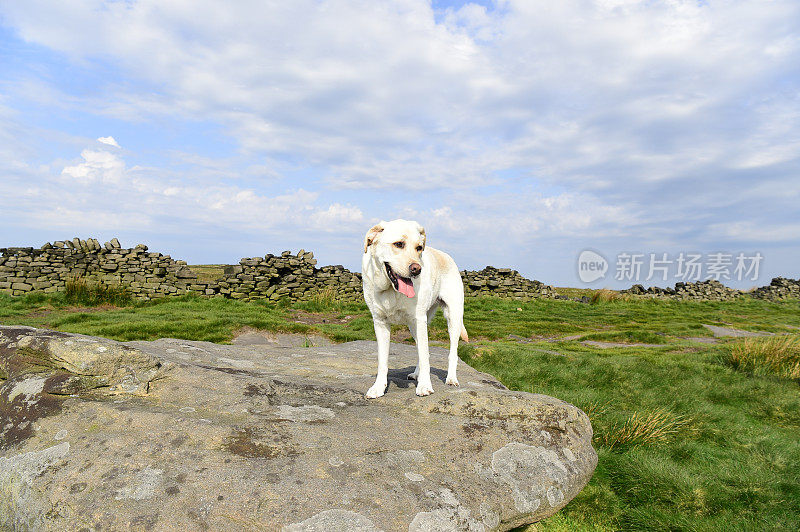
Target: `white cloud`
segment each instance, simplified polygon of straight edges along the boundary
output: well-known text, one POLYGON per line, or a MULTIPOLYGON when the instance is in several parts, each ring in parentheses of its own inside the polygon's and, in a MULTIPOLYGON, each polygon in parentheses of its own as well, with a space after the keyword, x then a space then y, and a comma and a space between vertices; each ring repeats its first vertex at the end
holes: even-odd
MULTIPOLYGON (((586 190, 649 178, 677 179, 708 164, 723 166, 756 134, 742 127, 755 110, 743 104, 798 60, 797 26, 785 22, 800 19, 800 6, 792 1, 739 0, 720 6, 685 0, 656 3, 630 0, 502 1, 494 12, 472 3, 448 11, 438 25, 428 1, 405 0, 383 3, 338 0, 224 5, 215 2, 171 3, 143 0, 134 3, 94 1, 78 5, 41 5, 36 1, 7 5, 5 16, 25 38, 82 59, 97 57, 97 49, 135 79, 156 89, 129 91, 130 84, 109 84, 109 97, 90 105, 123 118, 171 115, 220 121, 250 153, 296 156, 327 169, 332 186, 369 189, 405 186, 421 189, 477 186, 504 168, 530 168, 537 179, 567 182, 586 190), (602 179, 600 166, 614 165, 613 180, 602 179), (736 138, 724 129, 729 123, 739 129, 736 138), (740 124, 728 118, 732 112, 743 113, 740 124)), ((799 140, 796 128, 785 144, 799 140)), ((760 135, 769 144, 780 137, 760 135)), ((761 164, 762 157, 741 162, 761 164)), ((780 116, 776 106, 767 118, 780 116)))
POLYGON ((315 212, 311 218, 318 229, 328 232, 339 232, 351 228, 356 229, 361 225, 365 225, 364 216, 360 208, 349 205, 342 205, 338 203, 334 203, 329 206, 327 210, 315 212))
POLYGON ((123 180, 125 173, 125 163, 121 158, 114 154, 107 151, 103 151, 86 149, 81 152, 83 162, 63 168, 61 175, 69 179, 85 185, 97 182, 112 184, 118 184, 123 180))
POLYGON ((800 158, 800 141, 787 144, 777 144, 765 146, 758 150, 751 149, 742 156, 735 159, 732 165, 733 168, 746 169, 758 168, 782 163, 800 158))
POLYGON ((104 144, 106 144, 117 148, 121 148, 120 146, 115 139, 111 136, 106 136, 108 137, 100 137, 96 140, 104 144))
POLYGON ((122 156, 112 152, 86 148, 81 153, 81 162, 64 167, 58 179, 46 173, 37 175, 33 180, 41 186, 25 188, 22 183, 32 180, 31 171, 17 179, 9 181, 5 197, 11 203, 3 205, 18 221, 44 228, 73 226, 102 227, 106 230, 128 228, 133 224, 142 229, 153 228, 165 223, 180 227, 188 224, 250 232, 289 232, 358 230, 364 218, 360 208, 322 200, 319 193, 300 188, 269 196, 254 189, 202 179, 192 179, 170 168, 128 166, 122 156), (22 197, 27 200, 24 205, 19 203, 22 197))
POLYGON ((800 223, 775 223, 732 222, 728 223, 714 224, 708 227, 708 234, 716 240, 724 240, 728 242, 745 242, 762 244, 767 243, 784 242, 788 243, 796 242, 800 233, 800 223))

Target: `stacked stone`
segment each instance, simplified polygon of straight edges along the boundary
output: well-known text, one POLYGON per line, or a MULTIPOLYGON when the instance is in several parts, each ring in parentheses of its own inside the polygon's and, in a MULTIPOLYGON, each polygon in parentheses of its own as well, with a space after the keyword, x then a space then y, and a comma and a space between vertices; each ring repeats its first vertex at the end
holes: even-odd
POLYGON ((275 300, 286 299, 293 301, 307 300, 320 295, 325 290, 328 297, 343 300, 356 300, 361 298, 361 277, 340 265, 324 267, 320 269, 315 269, 316 261, 313 257, 313 253, 300 250, 295 256, 289 251, 282 252, 280 256, 269 254, 264 257, 245 258, 240 260, 239 265, 225 267, 223 278, 218 281, 218 293, 229 298, 246 300, 265 299, 275 300))
POLYGON ((29 247, 14 247, 10 248, 0 248, 0 291, 14 295, 20 295, 33 290, 42 290, 48 292, 56 291, 61 272, 68 272, 69 268, 63 265, 56 267, 51 266, 48 261, 42 260, 42 251, 29 247))
POLYGON ((646 289, 640 284, 633 285, 630 289, 622 290, 621 293, 679 300, 707 300, 719 301, 732 300, 740 297, 743 293, 739 290, 734 289, 727 287, 717 280, 710 279, 705 281, 699 281, 691 283, 680 282, 676 283, 674 288, 670 288, 650 287, 646 289))
POLYGON ((70 240, 47 243, 39 249, 29 248, 0 248, 0 290, 13 295, 19 295, 36 290, 47 292, 63 291, 68 281, 83 278, 90 282, 101 282, 126 286, 135 299, 149 299, 192 292, 212 295, 215 289, 207 284, 197 282, 197 276, 187 267, 186 262, 173 260, 169 255, 149 252, 147 246, 140 244, 132 248, 122 248, 116 237, 102 246, 97 239, 90 238, 85 240, 75 238, 70 240))
POLYGON ((337 298, 342 300, 355 301, 363 300, 362 279, 361 274, 357 272, 352 272, 340 265, 335 265, 331 266, 324 266, 315 272, 315 277, 318 289, 327 293, 335 292, 337 298))
POLYGON ((759 299, 764 299, 773 301, 790 298, 795 299, 800 299, 800 279, 793 279, 778 277, 772 279, 770 285, 758 288, 751 292, 752 297, 759 299))
POLYGON ((520 275, 518 271, 507 268, 495 268, 487 265, 482 271, 462 271, 461 274, 465 289, 465 296, 470 297, 485 295, 518 299, 525 299, 543 297, 556 297, 555 289, 538 281, 528 279, 520 275))

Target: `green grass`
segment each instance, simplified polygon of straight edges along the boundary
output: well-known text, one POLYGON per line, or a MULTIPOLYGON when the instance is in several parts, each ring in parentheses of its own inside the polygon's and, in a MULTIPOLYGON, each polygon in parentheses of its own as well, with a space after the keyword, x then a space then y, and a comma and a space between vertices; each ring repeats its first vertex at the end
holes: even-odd
POLYGON ((132 302, 119 306, 99 302, 75 306, 63 293, 53 294, 33 293, 16 298, 0 293, 0 324, 15 324, 48 328, 76 333, 102 336, 121 341, 140 339, 149 340, 167 337, 227 343, 231 340, 235 331, 245 326, 274 331, 323 334, 337 341, 347 341, 374 338, 371 318, 365 305, 320 299, 289 306, 286 302, 273 303, 266 301, 246 302, 218 297, 209 298, 193 295, 166 298, 143 302, 132 302), (292 313, 295 309, 326 314, 334 318, 352 317, 346 326, 335 323, 323 323, 312 325, 294 322, 292 313))
MULTIPOLYGON (((538 531, 657 530, 799 530, 800 521, 800 385, 784 368, 794 367, 800 322, 800 301, 771 302, 746 299, 718 302, 598 299, 595 304, 547 300, 524 302, 485 298, 467 300, 465 323, 473 343, 459 347, 460 356, 473 367, 497 376, 509 388, 555 396, 581 407, 591 417, 600 464, 588 486, 559 514, 528 529, 538 531), (702 323, 787 334, 767 338, 724 340, 717 344, 699 343, 686 338, 710 335, 702 323), (628 343, 626 347, 599 349, 580 343, 587 339, 628 343)), ((0 295, 0 323, 32 325, 126 340, 166 337, 227 342, 240 326, 329 336, 337 341, 374 338, 371 319, 364 304, 343 303, 326 293, 300 304, 252 302, 186 296, 129 305, 75 308, 61 295, 34 294, 18 298, 0 295), (325 323, 297 323, 298 312, 332 319, 325 323)), ((431 326, 432 339, 446 340, 445 322, 439 314, 431 326)))
POLYGON ((312 329, 307 325, 291 322, 288 318, 287 309, 261 303, 247 303, 219 298, 203 298, 191 295, 132 304, 123 307, 85 308, 72 308, 63 297, 48 299, 31 296, 16 299, 0 294, 0 323, 45 327, 70 332, 102 336, 122 341, 138 339, 150 340, 165 337, 221 342, 229 342, 235 330, 245 326, 263 329, 291 332, 306 332, 312 329))
MULTIPOLYGON (((603 302, 593 305, 561 300, 538 300, 523 302, 493 298, 467 299, 465 313, 465 324, 471 338, 502 339, 511 334, 526 337, 553 337, 578 334, 592 334, 600 332, 629 333, 633 337, 645 333, 662 336, 662 342, 670 338, 712 335, 702 324, 731 326, 748 330, 760 330, 774 332, 797 332, 790 327, 800 327, 800 301, 774 303, 744 298, 734 301, 667 301, 652 299, 603 302)), ((446 337, 443 317, 439 316, 434 322, 436 334, 446 337)))
POLYGON ((555 518, 529 528, 540 530, 800 530, 800 389, 795 382, 769 377, 756 377, 734 370, 723 362, 728 346, 696 346, 689 352, 685 341, 661 348, 595 350, 570 341, 558 345, 563 357, 535 351, 537 344, 486 343, 460 347, 460 356, 472 366, 495 375, 510 388, 555 396, 581 407, 589 414, 595 432, 594 443, 600 456, 598 468, 588 487, 555 518))
MULTIPOLYGON (((472 340, 501 340, 513 335, 538 339, 555 339, 569 335, 580 335, 580 339, 650 343, 680 343, 681 337, 712 336, 701 324, 724 325, 745 329, 790 333, 800 326, 800 303, 796 301, 777 303, 748 299, 726 302, 659 301, 654 299, 604 302, 592 305, 575 302, 543 299, 525 302, 486 297, 466 300, 465 325, 472 340)), ((70 332, 109 333, 113 339, 128 340, 129 336, 113 336, 117 327, 134 326, 150 339, 167 333, 180 338, 222 341, 243 325, 290 330, 319 332, 340 340, 373 338, 372 322, 365 304, 341 302, 323 294, 309 301, 290 305, 285 302, 274 304, 188 296, 167 298, 151 302, 131 303, 99 311, 90 304, 81 305, 86 316, 78 317, 63 293, 53 294, 32 293, 14 298, 0 293, 0 322, 59 328, 71 326, 70 332), (292 309, 329 314, 336 317, 354 316, 347 324, 321 324, 305 328, 297 326, 289 320, 292 309)), ((442 341, 447 339, 446 324, 440 312, 431 324, 430 337, 442 341)))
POLYGON ((105 282, 101 280, 99 281, 90 281, 83 277, 77 277, 66 282, 63 296, 65 302, 75 305, 79 305, 96 306, 105 304, 112 305, 126 305, 132 303, 132 296, 128 287, 124 285, 105 282))

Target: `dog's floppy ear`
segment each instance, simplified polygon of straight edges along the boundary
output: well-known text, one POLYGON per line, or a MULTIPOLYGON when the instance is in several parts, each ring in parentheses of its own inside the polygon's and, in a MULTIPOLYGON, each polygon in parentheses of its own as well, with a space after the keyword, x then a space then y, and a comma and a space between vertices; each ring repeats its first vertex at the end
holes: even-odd
POLYGON ((424 251, 424 249, 426 245, 426 233, 424 227, 417 223, 417 229, 420 234, 421 238, 421 244, 424 251))
POLYGON ((369 246, 373 244, 381 232, 384 230, 383 221, 378 224, 372 227, 367 233, 365 237, 364 246, 364 254, 368 251, 369 246))

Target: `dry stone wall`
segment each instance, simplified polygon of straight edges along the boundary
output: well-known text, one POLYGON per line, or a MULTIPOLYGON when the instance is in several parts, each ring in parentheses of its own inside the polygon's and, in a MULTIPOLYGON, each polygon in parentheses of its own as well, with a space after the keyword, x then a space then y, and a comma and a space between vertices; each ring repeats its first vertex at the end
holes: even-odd
POLYGON ((781 277, 772 278, 770 285, 755 289, 751 294, 754 298, 772 300, 778 300, 787 298, 800 299, 800 279, 789 279, 781 277))
POLYGON ((727 287, 717 280, 709 279, 711 280, 701 281, 691 283, 679 282, 672 288, 650 287, 646 289, 640 284, 634 285, 629 289, 621 291, 622 293, 671 299, 682 300, 730 300, 735 299, 743 295, 742 291, 727 287))
POLYGON ((359 273, 352 272, 340 265, 327 266, 317 269, 313 253, 301 250, 295 256, 289 251, 284 251, 279 257, 269 254, 264 257, 243 258, 238 265, 224 267, 224 275, 216 284, 217 293, 230 298, 247 300, 260 299, 288 299, 293 301, 309 299, 321 295, 335 299, 356 301, 362 299, 361 278, 359 273))
POLYGON ((522 299, 540 297, 556 297, 555 289, 538 281, 528 279, 520 275, 518 271, 507 268, 495 268, 487 265, 482 271, 462 271, 461 275, 465 288, 466 297, 486 295, 490 295, 509 298, 522 299))
MULTIPOLYGON (((238 265, 226 266, 222 278, 199 282, 197 274, 188 267, 185 261, 173 259, 168 255, 149 251, 147 245, 139 244, 132 248, 123 248, 116 238, 101 245, 97 239, 75 239, 44 244, 41 248, 25 247, 0 248, 0 292, 18 296, 32 291, 61 292, 70 280, 82 278, 90 282, 102 282, 125 285, 135 299, 149 299, 191 293, 245 300, 269 299, 308 300, 319 296, 348 301, 362 301, 361 273, 352 272, 340 265, 316 267, 317 262, 311 252, 300 250, 296 255, 287 250, 280 254, 241 259, 238 265)), ((644 287, 637 284, 621 292, 638 296, 685 300, 729 300, 744 296, 772 300, 791 298, 800 299, 800 281, 778 277, 770 285, 748 292, 732 289, 715 280, 676 284, 674 288, 644 287)), ((498 297, 518 299, 545 298, 570 299, 557 294, 553 287, 524 277, 516 270, 488 266, 481 271, 461 271, 466 297, 493 295, 498 297)), ((580 301, 589 302, 585 296, 580 301)))
POLYGON ((197 282, 197 276, 189 269, 184 261, 174 260, 168 255, 148 251, 148 247, 141 243, 133 248, 122 248, 116 238, 102 245, 95 239, 77 239, 48 243, 38 249, 29 247, 0 248, 0 290, 17 296, 31 291, 55 292, 64 290, 68 281, 82 278, 88 281, 122 284, 128 287, 134 298, 149 299, 192 292, 205 293, 214 293, 213 288, 197 282))
MULTIPOLYGON (((340 265, 329 265, 318 268, 312 252, 300 250, 296 255, 287 250, 280 254, 240 259, 238 265, 225 266, 222 278, 201 282, 185 262, 160 253, 149 252, 146 245, 140 244, 132 248, 123 248, 116 238, 101 245, 97 239, 74 239, 44 244, 41 248, 25 247, 0 248, 0 291, 18 296, 32 291, 56 292, 64 290, 68 281, 81 278, 91 281, 125 285, 136 299, 151 299, 189 293, 245 300, 270 299, 307 300, 322 295, 327 298, 354 301, 363 300, 361 274, 352 272, 340 265)), ((482 270, 461 272, 467 296, 489 295, 520 299, 539 297, 557 297, 554 289, 537 281, 527 279, 512 269, 487 267, 482 270)))
POLYGON ((800 299, 800 279, 796 280, 780 277, 772 279, 770 285, 757 288, 751 291, 742 291, 728 287, 716 280, 709 280, 690 283, 679 282, 672 288, 649 287, 645 289, 641 284, 637 284, 628 289, 620 291, 621 293, 647 297, 681 300, 727 301, 742 297, 750 297, 775 301, 783 299, 800 299))

